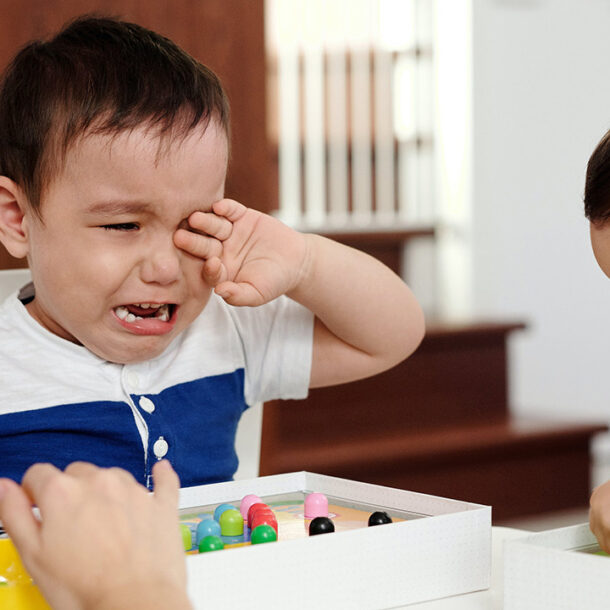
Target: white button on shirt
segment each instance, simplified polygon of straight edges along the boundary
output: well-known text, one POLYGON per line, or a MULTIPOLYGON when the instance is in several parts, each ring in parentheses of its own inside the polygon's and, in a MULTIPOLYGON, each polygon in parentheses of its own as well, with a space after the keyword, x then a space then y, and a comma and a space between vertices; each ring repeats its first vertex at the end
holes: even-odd
POLYGON ((141 396, 139 400, 139 407, 148 413, 152 413, 155 409, 155 405, 152 400, 145 396, 141 396))
POLYGON ((167 453, 169 449, 169 446, 166 440, 161 435, 155 442, 153 446, 153 451, 156 457, 159 459, 163 458, 167 453))

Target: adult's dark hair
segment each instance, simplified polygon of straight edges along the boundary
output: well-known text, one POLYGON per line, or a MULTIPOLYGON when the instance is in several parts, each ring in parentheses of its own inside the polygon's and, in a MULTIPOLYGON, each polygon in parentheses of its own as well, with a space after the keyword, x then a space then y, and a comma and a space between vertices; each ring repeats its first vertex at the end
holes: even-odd
POLYGON ((8 176, 23 188, 33 208, 40 214, 41 195, 63 165, 67 150, 77 137, 92 133, 115 134, 144 125, 158 130, 159 135, 183 136, 198 126, 206 127, 211 118, 217 120, 229 138, 229 110, 227 98, 216 75, 167 38, 138 25, 110 18, 84 16, 72 21, 50 40, 30 42, 17 54, 3 76, 0 88, 0 174, 8 176))
POLYGON ((610 217, 610 131, 608 131, 601 140, 592 154, 589 160, 586 174, 584 200, 585 215, 592 223, 605 223, 610 217))

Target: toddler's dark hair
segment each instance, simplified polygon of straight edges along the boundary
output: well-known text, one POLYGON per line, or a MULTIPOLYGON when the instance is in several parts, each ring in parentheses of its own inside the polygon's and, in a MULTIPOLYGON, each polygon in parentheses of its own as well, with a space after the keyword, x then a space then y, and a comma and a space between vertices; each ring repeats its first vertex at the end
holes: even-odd
POLYGON ((23 188, 32 206, 39 215, 41 196, 63 164, 67 150, 77 137, 92 133, 116 134, 145 125, 157 130, 160 135, 185 135, 200 124, 205 127, 213 117, 229 136, 229 108, 226 96, 217 76, 167 38, 138 25, 111 18, 83 16, 70 23, 49 41, 34 41, 25 46, 15 57, 5 72, 0 85, 0 174, 8 176, 23 188))
POLYGON ((608 131, 601 140, 592 154, 589 160, 587 168, 585 184, 584 203, 585 215, 591 222, 601 224, 607 221, 610 217, 610 131, 608 131))

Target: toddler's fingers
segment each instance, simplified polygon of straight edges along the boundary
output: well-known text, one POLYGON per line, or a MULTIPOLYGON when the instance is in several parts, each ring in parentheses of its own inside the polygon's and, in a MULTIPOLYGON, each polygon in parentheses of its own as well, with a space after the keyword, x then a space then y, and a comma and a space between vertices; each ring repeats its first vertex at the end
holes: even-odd
POLYGON ((154 494, 155 498, 157 498, 163 503, 175 508, 178 504, 180 482, 178 476, 172 467, 168 460, 162 460, 154 464, 153 468, 154 494))
POLYGON ((188 220, 188 224, 192 229, 216 238, 223 241, 229 238, 232 232, 233 224, 227 219, 212 212, 202 212, 199 211, 192 213, 188 220))
POLYGON ((198 258, 205 259, 215 256, 219 257, 222 253, 222 244, 218 239, 197 234, 187 230, 179 229, 174 233, 174 242, 177 247, 198 258))
POLYGON ((7 479, 0 479, 0 520, 9 535, 14 541, 23 556, 34 556, 39 544, 39 523, 32 513, 32 503, 24 490, 14 481, 7 479))
POLYGON ((231 282, 224 282, 215 287, 215 292, 221 296, 225 301, 231 305, 238 306, 257 306, 263 304, 265 300, 259 291, 251 284, 244 282, 239 283, 231 282))
POLYGON ((212 207, 214 213, 224 217, 233 223, 241 218, 246 213, 247 209, 244 205, 234 200, 228 199, 223 199, 214 203, 212 207))
POLYGON ((211 286, 214 286, 226 280, 227 273, 225 267, 222 263, 221 259, 217 257, 212 257, 204 261, 203 272, 205 281, 211 286))

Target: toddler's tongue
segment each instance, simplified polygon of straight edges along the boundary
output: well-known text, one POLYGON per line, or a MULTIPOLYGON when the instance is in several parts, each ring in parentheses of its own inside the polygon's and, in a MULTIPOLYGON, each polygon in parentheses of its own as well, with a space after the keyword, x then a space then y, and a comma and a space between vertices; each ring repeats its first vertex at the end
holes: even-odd
POLYGON ((157 314, 158 308, 143 308, 133 304, 131 305, 127 305, 125 306, 128 311, 134 315, 142 317, 152 317, 157 314))
POLYGON ((172 307, 170 304, 158 305, 153 305, 140 303, 138 304, 121 305, 115 308, 115 314, 119 319, 128 323, 132 323, 138 320, 150 320, 155 319, 161 322, 168 322, 172 314, 172 307))

